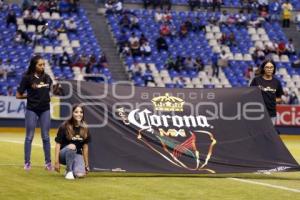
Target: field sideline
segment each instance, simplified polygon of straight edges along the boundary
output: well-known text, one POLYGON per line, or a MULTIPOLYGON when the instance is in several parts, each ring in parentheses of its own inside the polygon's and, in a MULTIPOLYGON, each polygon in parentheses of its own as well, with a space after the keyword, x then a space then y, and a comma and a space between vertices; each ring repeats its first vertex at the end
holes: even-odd
MULTIPOLYGON (((0 128, 0 194, 0 200, 15 199, 93 199, 156 200, 185 199, 194 200, 204 199, 241 200, 275 200, 283 199, 300 200, 300 172, 278 173, 274 173, 270 175, 258 174, 237 174, 215 175, 174 175, 152 174, 131 174, 109 173, 90 173, 87 178, 73 181, 64 180, 63 175, 55 172, 48 172, 43 169, 43 155, 40 135, 36 134, 33 144, 32 155, 32 170, 28 172, 23 171, 23 144, 24 134, 20 134, 20 129, 13 129, 5 130, 0 128)), ((300 162, 300 136, 283 136, 282 138, 290 151, 298 162, 300 162)), ((51 143, 54 147, 54 139, 55 129, 51 134, 51 143)))

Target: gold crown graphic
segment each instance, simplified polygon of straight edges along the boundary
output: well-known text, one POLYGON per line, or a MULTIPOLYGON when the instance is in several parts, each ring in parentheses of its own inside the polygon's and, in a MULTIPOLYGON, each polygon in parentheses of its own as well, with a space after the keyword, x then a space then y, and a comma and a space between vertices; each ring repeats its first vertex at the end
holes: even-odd
POLYGON ((155 110, 162 111, 183 111, 183 107, 184 101, 181 99, 177 97, 171 96, 167 93, 163 96, 156 97, 152 99, 152 103, 154 104, 155 110))

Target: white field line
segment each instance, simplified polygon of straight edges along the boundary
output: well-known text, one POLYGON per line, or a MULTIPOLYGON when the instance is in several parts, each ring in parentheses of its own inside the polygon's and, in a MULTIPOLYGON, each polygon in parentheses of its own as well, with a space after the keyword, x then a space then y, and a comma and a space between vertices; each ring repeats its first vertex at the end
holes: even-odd
MULTIPOLYGON (((11 143, 20 144, 24 144, 24 141, 17 140, 7 139, 0 139, 0 142, 11 143)), ((33 147, 34 146, 42 147, 44 145, 36 143, 32 143, 33 147)), ((53 144, 51 147, 52 148, 54 148, 53 144)))
POLYGON ((300 190, 286 187, 282 186, 274 185, 266 183, 264 183, 253 181, 243 179, 235 178, 227 178, 231 180, 247 183, 250 184, 260 185, 272 188, 284 190, 297 193, 300 193, 300 190))

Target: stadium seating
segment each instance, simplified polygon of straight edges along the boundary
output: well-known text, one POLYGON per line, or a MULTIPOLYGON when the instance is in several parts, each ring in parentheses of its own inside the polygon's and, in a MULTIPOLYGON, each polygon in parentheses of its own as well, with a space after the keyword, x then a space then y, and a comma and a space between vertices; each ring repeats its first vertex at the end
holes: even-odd
MULTIPOLYGON (((14 41, 14 37, 17 29, 20 29, 26 32, 31 38, 36 30, 36 26, 33 25, 25 26, 21 8, 15 4, 9 6, 13 9, 17 17, 17 27, 11 24, 7 29, 6 24, 6 17, 9 11, 0 11, 0 29, 1 33, 0 52, 0 57, 4 63, 8 60, 10 60, 12 66, 15 66, 14 72, 14 76, 8 77, 8 80, 0 79, 0 93, 6 90, 7 86, 12 86, 14 91, 15 92, 22 75, 27 68, 31 57, 34 54, 41 54, 46 60, 46 70, 53 78, 62 79, 82 79, 82 73, 79 73, 77 69, 75 71, 70 67, 66 67, 62 69, 58 66, 50 66, 53 53, 59 57, 64 51, 68 52, 71 56, 74 54, 80 55, 84 54, 88 56, 95 55, 97 59, 101 55, 102 51, 94 34, 84 9, 80 8, 78 14, 72 13, 62 13, 62 16, 58 13, 51 13, 45 12, 41 15, 46 19, 49 26, 55 26, 61 22, 61 20, 74 20, 77 25, 77 32, 73 33, 74 32, 61 33, 57 39, 53 40, 44 37, 40 39, 39 44, 35 45, 31 44, 19 44, 14 41)), ((108 82, 112 82, 111 74, 107 68, 106 70, 97 71, 98 74, 102 74, 107 78, 108 82)))
MULTIPOLYGON (((238 7, 242 7, 242 0, 223 0, 223 2, 222 6, 227 7, 234 7, 234 8, 238 7)), ((298 0, 290 0, 290 1, 294 8, 294 10, 300 10, 300 1, 298 0)), ((188 0, 172 0, 173 5, 174 4, 181 5, 188 5, 188 0)), ((140 0, 124 0, 125 3, 141 3, 144 1, 140 0)))
MULTIPOLYGON (((157 50, 155 41, 159 34, 159 30, 160 24, 154 20, 155 11, 151 10, 130 10, 129 12, 133 13, 139 18, 140 30, 133 30, 138 37, 143 33, 149 40, 152 51, 151 57, 139 57, 125 56, 124 61, 128 71, 134 70, 134 66, 137 62, 141 71, 141 75, 132 78, 136 86, 145 86, 145 73, 147 70, 146 64, 150 65, 151 70, 154 82, 149 82, 149 86, 176 87, 186 87, 190 88, 195 87, 234 87, 247 86, 249 83, 245 76, 245 73, 249 66, 257 66, 257 63, 253 60, 251 55, 257 46, 264 45, 272 41, 282 41, 286 43, 287 39, 279 24, 275 23, 264 22, 262 27, 255 28, 250 26, 234 26, 214 25, 207 22, 213 17, 219 19, 220 13, 205 12, 171 11, 173 23, 178 31, 180 26, 186 19, 190 19, 193 23, 198 18, 206 23, 206 32, 195 32, 191 31, 186 38, 182 38, 176 37, 172 38, 168 37, 165 38, 169 46, 169 50, 160 52, 157 50), (186 57, 190 56, 194 58, 200 57, 205 66, 204 71, 197 72, 195 71, 189 72, 184 70, 179 72, 172 70, 168 70, 165 65, 169 56, 173 57, 180 56, 186 57), (227 67, 220 69, 220 73, 218 78, 211 76, 212 72, 211 59, 215 53, 220 53, 222 49, 228 54, 230 59, 227 67), (236 45, 220 45, 218 41, 223 33, 228 34, 234 33, 236 45)), ((291 67, 291 61, 296 59, 296 56, 289 57, 285 55, 281 56, 273 54, 273 57, 278 57, 275 60, 278 66, 278 78, 282 81, 283 85, 293 91, 299 96, 299 87, 296 87, 295 77, 299 75, 300 71, 291 67)), ((120 15, 107 15, 107 20, 114 38, 118 42, 122 29, 119 24, 120 15)), ((127 36, 130 36, 131 30, 125 29, 127 36)), ((248 18, 252 17, 249 14, 248 18)))

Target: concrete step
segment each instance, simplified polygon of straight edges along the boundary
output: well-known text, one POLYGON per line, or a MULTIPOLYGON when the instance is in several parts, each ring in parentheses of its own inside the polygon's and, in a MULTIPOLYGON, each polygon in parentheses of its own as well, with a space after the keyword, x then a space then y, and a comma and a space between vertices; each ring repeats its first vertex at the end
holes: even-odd
POLYGON ((96 37, 103 51, 106 55, 107 59, 109 63, 109 68, 112 74, 113 79, 117 81, 120 80, 128 80, 128 77, 119 55, 117 53, 117 48, 115 44, 108 26, 106 20, 105 16, 97 14, 97 6, 95 5, 93 0, 87 0, 85 1, 81 1, 81 5, 87 12, 88 17, 95 34, 96 37))

